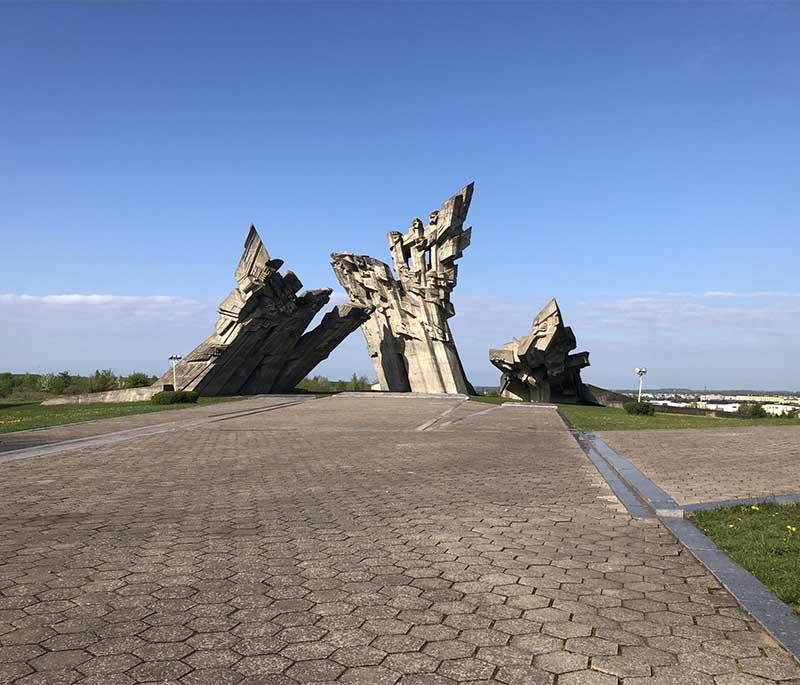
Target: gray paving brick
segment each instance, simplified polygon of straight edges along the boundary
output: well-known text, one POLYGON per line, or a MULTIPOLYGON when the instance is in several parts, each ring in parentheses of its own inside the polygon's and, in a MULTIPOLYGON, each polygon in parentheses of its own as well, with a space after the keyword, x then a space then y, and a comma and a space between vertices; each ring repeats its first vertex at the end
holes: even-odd
POLYGON ((423 431, 414 430, 454 405, 451 399, 394 399, 378 402, 351 397, 325 400, 34 460, 0 464, 0 683, 72 682, 123 685, 140 682, 292 685, 329 682, 418 685, 469 683, 605 685, 623 677, 653 684, 673 682, 787 682, 800 677, 795 664, 658 521, 631 519, 552 410, 460 412, 456 423, 438 422, 423 431))

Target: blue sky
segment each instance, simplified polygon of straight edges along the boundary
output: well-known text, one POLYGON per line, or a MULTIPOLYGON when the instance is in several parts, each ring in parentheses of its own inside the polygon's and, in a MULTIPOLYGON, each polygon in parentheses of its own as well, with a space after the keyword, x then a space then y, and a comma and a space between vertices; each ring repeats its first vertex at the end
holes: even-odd
MULTIPOLYGON (((531 318, 554 295, 593 364, 584 374, 590 382, 619 388, 634 385, 633 367, 647 365, 649 385, 800 389, 797 343, 800 332, 800 40, 800 6, 796 3, 328 3, 264 4, 0 4, 0 324, 0 367, 12 370, 161 370, 172 351, 187 352, 212 329, 216 305, 234 285, 232 275, 249 223, 256 223, 272 255, 283 259, 308 287, 339 287, 329 265, 330 251, 351 251, 388 259, 384 234, 437 207, 465 183, 474 180, 473 244, 462 259, 452 326, 469 375, 476 384, 496 383, 497 375, 486 359, 488 348, 527 333, 531 318)), ((362 339, 357 332, 318 370, 332 376, 372 372, 362 339)))

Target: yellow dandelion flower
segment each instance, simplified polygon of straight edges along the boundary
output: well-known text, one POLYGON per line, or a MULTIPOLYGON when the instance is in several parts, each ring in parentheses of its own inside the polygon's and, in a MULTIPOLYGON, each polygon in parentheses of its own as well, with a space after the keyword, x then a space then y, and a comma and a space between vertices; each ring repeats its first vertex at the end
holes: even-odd
POLYGON ((751 505, 751 510, 758 511, 760 510, 759 506, 755 505, 751 505))

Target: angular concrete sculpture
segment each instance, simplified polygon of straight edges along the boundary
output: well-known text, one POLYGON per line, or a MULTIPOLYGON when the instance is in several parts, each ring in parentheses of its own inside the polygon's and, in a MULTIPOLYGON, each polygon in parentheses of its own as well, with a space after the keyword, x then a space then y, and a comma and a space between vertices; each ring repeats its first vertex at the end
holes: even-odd
POLYGON ((420 219, 414 219, 407 233, 389 232, 387 236, 397 278, 386 263, 368 256, 345 253, 332 253, 332 264, 338 279, 353 302, 375 310, 362 327, 381 389, 386 391, 432 393, 474 393, 459 358, 448 322, 455 312, 449 297, 457 282, 457 261, 470 243, 471 228, 463 229, 475 185, 471 183, 444 203, 440 210, 431 212, 426 226, 420 219))
POLYGON ((577 346, 575 337, 570 327, 565 327, 556 300, 552 299, 535 317, 530 334, 519 340, 515 339, 501 348, 489 350, 489 359, 502 373, 500 392, 502 396, 518 400, 540 402, 564 402, 598 404, 596 399, 580 379, 580 369, 589 365, 589 352, 569 354, 577 346))
MULTIPOLYGON (((242 256, 235 272, 237 286, 219 306, 219 316, 214 333, 176 365, 177 389, 195 391, 207 396, 273 393, 290 391, 350 333, 367 320, 372 310, 369 306, 339 305, 327 314, 317 327, 308 332, 303 333, 316 314, 330 300, 331 288, 312 290, 296 295, 303 285, 293 272, 278 273, 283 260, 271 259, 255 228, 251 226, 242 256)), ((160 387, 173 384, 173 374, 171 369, 155 384, 160 387)))

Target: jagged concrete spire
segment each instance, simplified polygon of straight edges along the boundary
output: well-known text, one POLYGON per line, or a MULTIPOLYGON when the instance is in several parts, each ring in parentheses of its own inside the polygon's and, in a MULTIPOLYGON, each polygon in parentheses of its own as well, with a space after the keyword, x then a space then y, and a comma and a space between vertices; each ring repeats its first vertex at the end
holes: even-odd
MULTIPOLYGON (((243 253, 235 271, 237 285, 219 306, 219 316, 214 332, 176 366, 177 389, 194 390, 206 396, 288 392, 371 314, 369 306, 340 305, 327 314, 316 328, 305 332, 312 319, 329 301, 332 290, 328 288, 307 291, 297 296, 303 285, 293 272, 279 273, 284 261, 271 258, 255 227, 251 226, 245 241, 243 253)), ((173 383, 173 376, 170 370, 158 381, 161 385, 173 383)))
POLYGON ((439 210, 430 213, 427 224, 415 218, 405 234, 395 231, 387 233, 395 274, 384 262, 365 255, 338 253, 332 254, 332 264, 337 277, 352 301, 375 310, 362 327, 382 390, 439 393, 474 393, 462 366, 447 320, 456 313, 449 297, 457 282, 457 261, 471 242, 471 228, 463 229, 475 185, 471 183, 447 200, 439 210))

